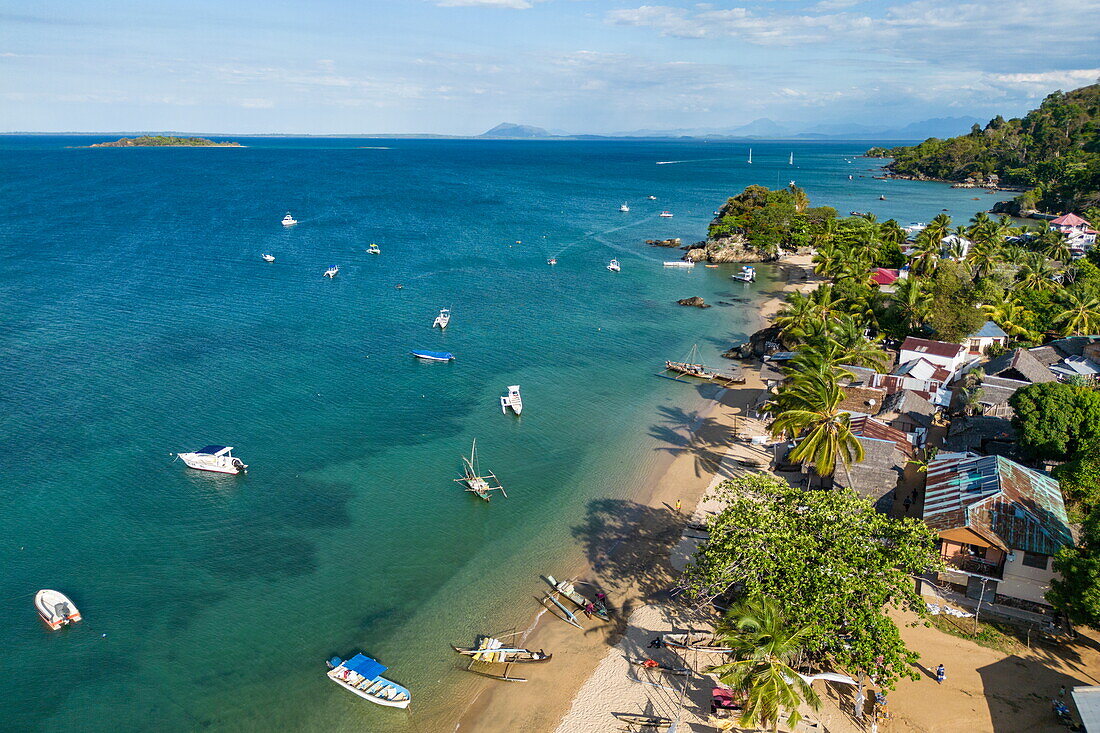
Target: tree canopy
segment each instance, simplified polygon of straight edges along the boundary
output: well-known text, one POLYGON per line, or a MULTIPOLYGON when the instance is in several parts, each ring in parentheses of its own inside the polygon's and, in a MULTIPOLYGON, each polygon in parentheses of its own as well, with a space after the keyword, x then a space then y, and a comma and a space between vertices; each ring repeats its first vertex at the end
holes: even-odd
POLYGON ((1054 558, 1053 568, 1059 576, 1052 579, 1046 598, 1055 608, 1065 613, 1072 622, 1100 629, 1100 507, 1093 510, 1083 525, 1075 546, 1062 549, 1054 558))
POLYGON ((1082 449, 1100 439, 1100 392, 1091 388, 1058 382, 1031 384, 1016 391, 1008 400, 1014 411, 1013 423, 1019 433, 1019 444, 1026 453, 1037 459, 1069 460, 1079 455, 1082 449))
POLYGON ((783 604, 790 628, 810 627, 801 644, 809 656, 824 665, 830 663, 853 673, 866 672, 887 687, 903 676, 917 679, 911 665, 919 657, 905 647, 895 623, 887 614, 888 606, 904 607, 924 616, 927 612, 912 577, 940 565, 933 532, 919 519, 896 519, 876 512, 872 503, 847 488, 828 491, 804 490, 763 474, 729 480, 720 490, 726 507, 708 522, 711 540, 700 547, 683 578, 686 591, 695 598, 707 599, 734 592, 740 597, 767 596, 783 604))

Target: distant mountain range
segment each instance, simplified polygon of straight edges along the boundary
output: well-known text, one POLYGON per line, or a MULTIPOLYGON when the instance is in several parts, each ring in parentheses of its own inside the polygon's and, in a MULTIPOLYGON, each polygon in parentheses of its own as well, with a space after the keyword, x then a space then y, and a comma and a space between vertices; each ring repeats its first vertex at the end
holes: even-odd
POLYGON ((556 133, 534 126, 510 123, 501 123, 478 137, 486 138, 530 139, 564 137, 581 138, 677 138, 681 137, 702 138, 797 139, 874 140, 923 140, 931 137, 946 138, 968 132, 973 124, 982 122, 977 118, 968 116, 927 119, 900 127, 836 123, 804 127, 791 123, 780 123, 767 118, 761 118, 737 127, 716 128, 641 129, 600 135, 556 133))

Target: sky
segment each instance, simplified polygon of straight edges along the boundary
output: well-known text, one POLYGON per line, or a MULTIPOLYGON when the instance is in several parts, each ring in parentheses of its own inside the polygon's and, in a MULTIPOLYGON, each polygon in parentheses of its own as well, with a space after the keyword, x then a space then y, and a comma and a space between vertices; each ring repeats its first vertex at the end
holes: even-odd
POLYGON ((731 128, 763 117, 803 127, 826 123, 898 126, 937 116, 1019 116, 1051 91, 1093 84, 1100 75, 1100 0, 1001 0, 979 3, 962 0, 741 0, 706 2, 603 0, 171 0, 0 0, 0 131, 179 131, 237 134, 253 133, 314 134, 395 133, 478 134, 505 120, 570 133, 609 133, 642 129, 731 128))

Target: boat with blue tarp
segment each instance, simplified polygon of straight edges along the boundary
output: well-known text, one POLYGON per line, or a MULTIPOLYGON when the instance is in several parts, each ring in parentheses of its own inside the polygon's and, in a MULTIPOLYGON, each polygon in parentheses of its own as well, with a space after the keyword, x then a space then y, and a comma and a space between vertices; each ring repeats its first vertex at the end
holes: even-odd
POLYGON ((454 355, 449 352, 442 352, 423 350, 411 350, 410 353, 414 356, 420 359, 432 361, 450 361, 455 359, 454 355))
POLYGON ((346 660, 342 660, 338 657, 333 657, 328 663, 331 669, 326 675, 333 681, 357 695, 377 704, 390 707, 407 708, 411 700, 411 694, 408 689, 381 676, 388 668, 360 652, 346 660))

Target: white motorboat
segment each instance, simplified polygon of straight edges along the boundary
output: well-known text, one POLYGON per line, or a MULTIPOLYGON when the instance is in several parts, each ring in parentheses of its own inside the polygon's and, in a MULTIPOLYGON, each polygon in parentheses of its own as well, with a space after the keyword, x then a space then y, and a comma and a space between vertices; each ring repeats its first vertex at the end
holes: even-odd
POLYGON ((323 276, 331 279, 335 277, 339 272, 339 266, 332 266, 326 270, 323 276))
POLYGON ((547 264, 552 266, 557 264, 557 259, 555 258, 550 258, 547 260, 547 264))
POLYGON ((755 268, 750 266, 743 266, 740 272, 731 276, 732 279, 738 280, 743 282, 750 283, 755 281, 756 273, 755 268))
POLYGON ((649 195, 648 198, 648 200, 657 200, 657 197, 653 195, 649 195))
POLYGON ((298 224, 297 220, 293 218, 292 214, 288 211, 282 220, 282 226, 292 226, 298 224))
POLYGON ((501 396, 500 400, 503 414, 507 414, 508 407, 511 407, 516 416, 521 415, 523 407, 519 385, 513 385, 508 387, 508 391, 507 395, 501 396))
POLYGON ((674 217, 672 213, 668 211, 662 211, 659 215, 659 217, 664 218, 669 218, 674 217))
POLYGON ((630 209, 629 205, 625 202, 619 206, 619 211, 625 213, 629 213, 630 209))
POLYGON ((449 323, 451 316, 450 310, 445 308, 440 310, 439 314, 433 322, 433 328, 438 327, 442 329, 446 329, 449 323))
POLYGON ((621 265, 617 259, 612 259, 607 266, 608 271, 617 272, 621 271, 621 265))
POLYGON ((326 675, 332 680, 345 689, 369 701, 383 706, 399 708, 407 708, 411 701, 411 694, 408 689, 380 675, 388 669, 375 660, 360 653, 346 660, 342 660, 338 657, 333 657, 328 663, 330 670, 326 675))
POLYGON ((677 260, 679 261, 663 261, 663 267, 678 268, 691 268, 695 267, 696 262, 692 261, 677 260))
POLYGON ((210 445, 193 452, 176 454, 178 458, 182 460, 189 468, 229 474, 236 474, 247 471, 248 466, 232 455, 232 447, 217 445, 210 445))
POLYGON ((62 627, 82 620, 81 614, 76 606, 68 597, 56 590, 42 589, 36 593, 34 601, 37 612, 46 624, 53 630, 57 630, 62 627))
POLYGON ((276 259, 274 255, 267 253, 260 255, 264 261, 271 263, 275 262, 276 259))
POLYGON ((375 243, 371 243, 367 249, 367 253, 377 255, 381 253, 379 246, 375 243))

